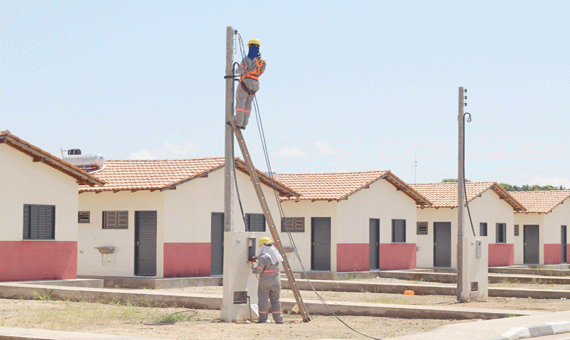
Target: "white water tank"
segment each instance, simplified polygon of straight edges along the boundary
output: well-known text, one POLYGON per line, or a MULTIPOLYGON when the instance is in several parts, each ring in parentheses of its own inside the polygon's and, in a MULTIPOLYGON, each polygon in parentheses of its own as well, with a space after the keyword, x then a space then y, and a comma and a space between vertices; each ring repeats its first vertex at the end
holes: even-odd
POLYGON ((90 154, 82 155, 80 149, 72 149, 68 151, 68 155, 64 156, 63 160, 75 166, 88 171, 98 170, 102 168, 104 164, 104 157, 100 154, 90 154))

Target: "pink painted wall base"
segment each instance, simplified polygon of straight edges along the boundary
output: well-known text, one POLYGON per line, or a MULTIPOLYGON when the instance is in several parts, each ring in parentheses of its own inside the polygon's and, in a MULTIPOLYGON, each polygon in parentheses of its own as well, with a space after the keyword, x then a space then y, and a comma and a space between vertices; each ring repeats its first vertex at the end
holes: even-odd
POLYGON ((416 243, 387 243, 384 244, 380 243, 380 270, 416 269, 416 243))
POLYGON ((185 277, 206 276, 210 276, 211 272, 211 248, 210 243, 164 243, 164 277, 185 277))
POLYGON ((514 265, 514 244, 499 244, 488 244, 488 262, 489 260, 488 267, 501 266, 509 266, 514 265))
POLYGON ((561 245, 559 244, 544 244, 544 264, 560 264, 561 262, 561 245))
POLYGON ((73 279, 77 278, 77 242, 73 241, 0 241, 0 281, 52 280, 57 279, 73 279))
POLYGON ((358 271, 369 271, 369 244, 366 243, 362 244, 342 244, 338 243, 337 246, 337 272, 358 271))

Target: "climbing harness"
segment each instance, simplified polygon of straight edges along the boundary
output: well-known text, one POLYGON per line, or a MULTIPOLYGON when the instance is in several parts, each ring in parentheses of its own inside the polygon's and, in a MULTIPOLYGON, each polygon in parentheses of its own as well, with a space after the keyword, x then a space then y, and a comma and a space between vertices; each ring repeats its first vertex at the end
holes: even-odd
MULTIPOLYGON (((240 82, 244 80, 245 78, 249 78, 254 80, 258 80, 260 75, 261 75, 261 67, 263 66, 264 62, 264 60, 259 61, 257 57, 253 60, 256 62, 257 68, 253 71, 249 72, 245 72, 242 76, 240 80, 240 82)), ((242 66, 244 65, 239 65, 242 66)))
POLYGON ((240 85, 245 92, 249 95, 255 95, 256 91, 251 90, 243 83, 245 82, 240 82, 240 85))

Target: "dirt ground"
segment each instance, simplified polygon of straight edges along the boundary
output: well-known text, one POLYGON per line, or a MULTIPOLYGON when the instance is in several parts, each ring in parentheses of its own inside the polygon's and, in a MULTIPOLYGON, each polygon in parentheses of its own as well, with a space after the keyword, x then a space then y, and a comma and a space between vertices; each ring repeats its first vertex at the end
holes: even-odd
MULTIPOLYGON (((150 306, 137 306, 127 303, 117 303, 105 304, 81 302, 53 301, 47 296, 38 296, 38 300, 18 300, 0 299, 0 327, 38 328, 43 329, 100 333, 174 339, 318 339, 331 338, 346 339, 366 337, 351 330, 333 316, 312 315, 310 322, 304 323, 297 314, 285 314, 285 324, 225 323, 220 321, 220 312, 216 310, 193 310, 181 308, 161 308, 150 306)), ((450 323, 469 322, 464 320, 405 319, 349 316, 339 316, 343 321, 355 330, 375 338, 388 338, 407 334, 424 332, 450 323)), ((364 292, 353 293, 347 292, 318 292, 328 302, 345 301, 414 305, 426 305, 449 306, 458 305, 455 296, 384 294, 364 292)), ((459 305, 463 308, 557 311, 570 310, 570 301, 562 300, 507 298, 490 298, 485 302, 477 302, 459 305)), ((189 287, 189 288, 165 290, 171 292, 183 292, 222 295, 222 287, 189 287)), ((314 292, 302 291, 303 298, 307 300, 317 300, 314 292)), ((282 294, 283 298, 293 298, 291 290, 283 290, 282 294)), ((508 283, 509 287, 526 287, 526 285, 516 285, 508 283)), ((550 289, 567 289, 567 287, 548 287, 550 289)))

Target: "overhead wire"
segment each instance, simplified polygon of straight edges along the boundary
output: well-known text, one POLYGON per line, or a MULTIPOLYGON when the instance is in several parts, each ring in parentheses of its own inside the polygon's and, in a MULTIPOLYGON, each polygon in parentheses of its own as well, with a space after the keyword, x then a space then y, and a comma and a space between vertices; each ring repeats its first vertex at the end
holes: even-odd
MULTIPOLYGON (((240 195, 237 178, 235 162, 235 156, 234 149, 232 146, 231 151, 232 151, 232 155, 234 182, 237 196, 243 221, 245 226, 247 226, 246 218, 243 207, 240 195)), ((236 62, 232 65, 232 75, 235 74, 235 69, 236 65, 240 65, 236 62)), ((233 100, 233 96, 232 99, 232 108, 234 105, 233 100)), ((235 47, 234 45, 234 49, 235 51, 235 47)), ((232 92, 234 92, 233 89, 232 92)))
MULTIPOLYGON (((467 195, 465 176, 465 166, 463 166, 463 184, 465 203, 468 214, 473 235, 475 237, 476 235, 471 215, 467 195)), ((465 116, 468 115, 467 122, 471 122, 471 114, 467 112, 463 115, 462 119, 465 119, 465 116)), ((463 160, 463 164, 465 161, 465 143, 463 140, 463 146, 462 144, 463 150, 462 154, 463 160)), ((465 135, 465 124, 463 124, 463 135, 465 135)))
MULTIPOLYGON (((274 173, 271 167, 264 130, 261 117, 259 106, 256 95, 254 93, 253 104, 259 133, 267 169, 268 176, 272 185, 274 194, 280 214, 282 222, 285 216, 281 203, 281 200, 277 190, 274 177, 275 177, 274 173)), ((376 340, 381 340, 381 338, 376 338, 358 331, 349 325, 337 315, 330 307, 326 301, 316 290, 311 281, 303 264, 292 234, 290 230, 286 229, 287 234, 294 253, 297 257, 301 266, 303 274, 309 285, 320 301, 335 318, 355 333, 376 340)), ((242 58, 245 58, 244 45, 241 35, 237 33, 239 40, 239 45, 242 58)))

